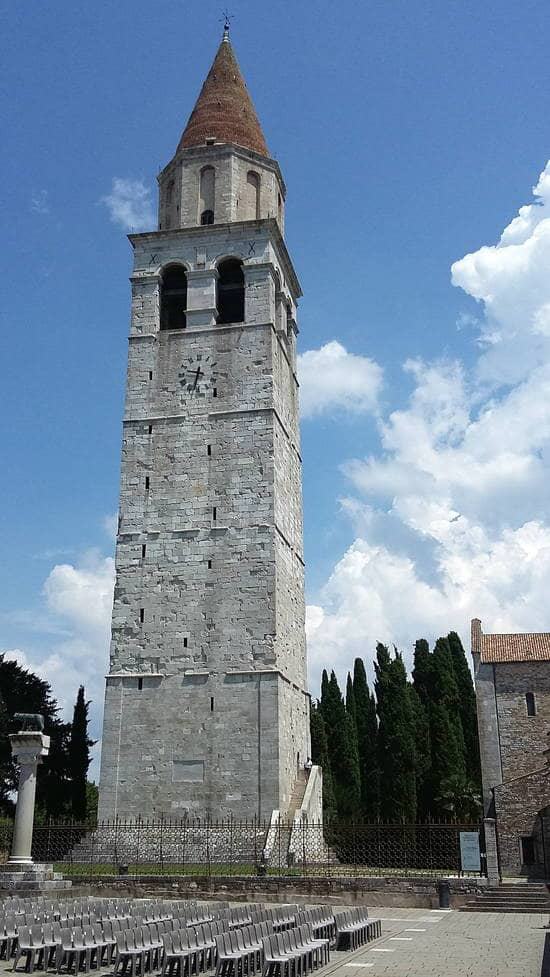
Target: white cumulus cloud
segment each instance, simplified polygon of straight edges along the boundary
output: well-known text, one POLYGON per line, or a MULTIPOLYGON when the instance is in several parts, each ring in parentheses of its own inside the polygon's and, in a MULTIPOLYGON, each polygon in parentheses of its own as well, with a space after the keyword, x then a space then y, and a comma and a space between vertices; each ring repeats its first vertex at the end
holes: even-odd
MULTIPOLYGON (((40 651, 34 647, 32 652, 22 648, 1 650, 6 657, 16 661, 50 683, 53 694, 59 704, 63 718, 67 721, 72 718, 72 710, 79 685, 84 684, 87 698, 92 700, 90 733, 94 739, 99 739, 101 732, 104 690, 104 677, 108 669, 108 657, 111 613, 115 572, 113 559, 92 551, 85 554, 78 564, 61 564, 54 566, 46 578, 43 589, 45 607, 40 609, 39 616, 51 625, 50 632, 45 628, 45 640, 40 651), (57 624, 61 633, 54 634, 57 624)), ((99 752, 96 744, 91 776, 97 778, 99 773, 97 764, 99 752)))
POLYGON ((156 222, 151 195, 151 190, 142 180, 114 177, 110 194, 102 197, 100 202, 107 207, 112 222, 126 231, 142 231, 154 229, 156 222))
POLYGON ((403 367, 415 381, 408 405, 379 419, 379 448, 368 457, 349 459, 342 468, 349 479, 350 493, 341 503, 355 526, 357 539, 339 561, 308 612, 308 633, 314 693, 320 668, 336 664, 343 673, 357 653, 371 660, 377 639, 401 645, 409 662, 415 638, 432 638, 455 628, 467 643, 470 617, 480 616, 488 630, 550 630, 546 582, 550 573, 550 237, 550 163, 534 188, 535 202, 520 209, 517 217, 506 227, 496 245, 484 246, 452 265, 452 281, 480 303, 480 353, 470 371, 460 361, 408 361, 403 367))
POLYGON ((342 344, 336 341, 330 341, 318 349, 306 351, 298 357, 298 374, 300 385, 300 396, 301 416, 306 418, 328 412, 343 411, 358 414, 376 411, 383 380, 382 368, 375 362, 367 357, 348 352, 342 344))

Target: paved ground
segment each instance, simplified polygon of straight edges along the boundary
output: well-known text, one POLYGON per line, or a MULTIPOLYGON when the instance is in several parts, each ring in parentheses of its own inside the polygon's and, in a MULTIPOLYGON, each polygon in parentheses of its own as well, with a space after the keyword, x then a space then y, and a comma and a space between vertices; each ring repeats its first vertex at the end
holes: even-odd
POLYGON ((376 908, 371 914, 382 919, 382 938, 351 954, 333 954, 330 969, 337 977, 427 977, 550 977, 550 931, 545 928, 548 921, 548 915, 529 914, 463 913, 455 911, 405 910, 376 908))
MULTIPOLYGON (((322 973, 322 977, 438 977, 550 977, 550 930, 546 929, 548 915, 525 914, 462 913, 453 911, 384 908, 375 908, 370 915, 382 918, 382 937, 353 953, 333 952, 330 965, 322 973)), ((2 960, 0 964, 0 977, 12 973, 11 965, 2 960)), ((112 969, 99 972, 112 975, 112 969)))

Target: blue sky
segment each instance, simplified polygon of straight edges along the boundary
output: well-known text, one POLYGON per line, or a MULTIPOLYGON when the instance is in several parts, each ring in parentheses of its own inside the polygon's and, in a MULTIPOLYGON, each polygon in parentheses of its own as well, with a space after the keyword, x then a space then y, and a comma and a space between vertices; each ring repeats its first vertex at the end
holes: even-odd
MULTIPOLYGON (((335 663, 343 674, 357 652, 370 659, 375 639, 395 640, 407 652, 415 638, 455 627, 467 639, 467 622, 475 610, 491 629, 550 630, 541 581, 550 548, 546 471, 548 444, 545 371, 550 321, 549 175, 536 185, 549 157, 550 11, 546 3, 392 2, 304 4, 235 0, 232 40, 268 140, 287 181, 287 241, 304 289, 300 317, 304 402, 303 440, 305 521, 312 684, 324 664, 335 663), (318 389, 320 355, 332 382, 318 389), (504 234, 521 206, 532 208, 504 234)), ((69 3, 64 0, 1 4, 10 29, 3 32, 5 150, 2 156, 4 287, 0 308, 3 342, 3 470, 0 647, 44 672, 63 702, 70 702, 82 677, 91 692, 97 724, 106 661, 113 516, 116 510, 129 300, 130 249, 112 181, 124 181, 134 212, 143 215, 155 200, 155 176, 173 152, 221 37, 220 8, 212 2, 190 5, 176 0, 69 3)))

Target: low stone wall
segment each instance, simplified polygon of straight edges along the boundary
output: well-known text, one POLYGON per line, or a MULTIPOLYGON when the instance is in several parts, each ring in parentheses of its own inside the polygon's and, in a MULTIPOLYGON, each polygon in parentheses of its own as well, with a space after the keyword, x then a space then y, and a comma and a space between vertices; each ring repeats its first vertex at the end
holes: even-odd
MULTIPOLYGON (((359 905, 397 907, 438 908, 440 879, 430 877, 367 877, 358 879, 283 877, 229 877, 220 876, 204 877, 128 876, 122 877, 102 876, 89 881, 74 882, 72 891, 73 895, 100 895, 106 897, 216 899, 247 902, 298 903, 326 903, 345 906, 359 905)), ((487 882, 485 878, 469 877, 447 879, 450 887, 452 908, 458 908, 467 902, 473 894, 486 890, 487 882)))

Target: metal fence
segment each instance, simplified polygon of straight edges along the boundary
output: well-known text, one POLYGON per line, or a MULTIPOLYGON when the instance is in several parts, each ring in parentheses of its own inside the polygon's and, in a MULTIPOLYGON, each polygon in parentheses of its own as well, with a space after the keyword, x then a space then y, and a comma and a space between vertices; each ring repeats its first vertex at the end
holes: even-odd
POLYGON ((268 874, 281 876, 340 877, 360 878, 371 875, 417 876, 460 874, 460 831, 477 831, 478 826, 454 823, 400 824, 321 824, 297 820, 266 822, 255 819, 244 821, 138 820, 118 820, 100 823, 94 826, 73 824, 48 824, 35 826, 33 841, 33 859, 42 862, 53 862, 58 870, 69 876, 90 877, 104 875, 193 875, 204 876, 268 874))

